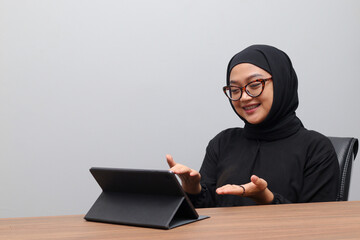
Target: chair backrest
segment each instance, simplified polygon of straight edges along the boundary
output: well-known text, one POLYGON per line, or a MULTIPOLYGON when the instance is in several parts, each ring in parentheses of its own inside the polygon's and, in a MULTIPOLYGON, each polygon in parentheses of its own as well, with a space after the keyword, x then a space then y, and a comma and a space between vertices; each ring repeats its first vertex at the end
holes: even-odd
POLYGON ((334 137, 328 137, 331 141, 336 151, 340 167, 340 184, 339 191, 337 197, 337 201, 348 201, 348 196, 350 184, 350 180, 353 160, 355 160, 357 154, 358 148, 358 139, 354 138, 334 137))

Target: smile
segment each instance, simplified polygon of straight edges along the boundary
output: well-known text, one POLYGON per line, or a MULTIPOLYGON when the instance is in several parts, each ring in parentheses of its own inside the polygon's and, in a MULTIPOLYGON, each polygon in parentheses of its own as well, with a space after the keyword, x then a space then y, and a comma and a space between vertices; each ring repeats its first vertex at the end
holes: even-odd
POLYGON ((259 106, 261 105, 259 104, 255 104, 253 105, 244 107, 242 108, 246 111, 254 109, 258 107, 259 106))

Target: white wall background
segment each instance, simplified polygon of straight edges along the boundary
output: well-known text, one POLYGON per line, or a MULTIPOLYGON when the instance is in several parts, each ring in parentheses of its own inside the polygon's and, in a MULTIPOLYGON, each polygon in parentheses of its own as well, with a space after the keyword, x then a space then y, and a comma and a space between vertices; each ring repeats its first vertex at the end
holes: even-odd
MULTIPOLYGON (((288 53, 298 74, 300 102, 298 114, 308 129, 314 129, 326 135, 360 137, 359 93, 360 89, 360 0, 300 0, 296 1, 280 0, 241 0, 218 1, 210 0, 150 0, 62 0, 0 0, 0 217, 16 217, 86 213, 99 194, 100 189, 88 171, 91 166, 135 168, 168 169, 164 155, 171 152, 175 159, 196 169, 200 167, 208 141, 222 129, 244 125, 233 112, 221 90, 225 82, 226 65, 233 54, 254 43, 272 44, 288 53)), ((360 200, 360 192, 355 183, 360 181, 359 158, 354 164, 350 200, 360 200)))

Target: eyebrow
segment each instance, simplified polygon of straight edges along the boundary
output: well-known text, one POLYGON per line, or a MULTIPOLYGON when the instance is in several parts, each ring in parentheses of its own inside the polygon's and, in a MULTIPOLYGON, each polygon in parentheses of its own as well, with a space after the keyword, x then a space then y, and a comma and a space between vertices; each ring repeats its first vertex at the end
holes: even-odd
MULTIPOLYGON (((259 73, 255 73, 253 74, 252 74, 246 78, 245 77, 245 82, 246 82, 253 78, 258 77, 265 77, 261 74, 259 73)), ((230 80, 230 84, 234 83, 238 83, 238 81, 234 80, 230 80)))

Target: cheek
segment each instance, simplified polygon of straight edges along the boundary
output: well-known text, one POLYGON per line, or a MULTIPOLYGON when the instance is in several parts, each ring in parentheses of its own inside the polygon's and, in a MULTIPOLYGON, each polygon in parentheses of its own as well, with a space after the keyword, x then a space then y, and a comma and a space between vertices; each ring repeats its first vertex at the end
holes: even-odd
POLYGON ((263 103, 264 107, 267 111, 268 112, 269 112, 272 106, 273 102, 273 92, 272 85, 270 89, 267 89, 272 91, 265 92, 267 93, 264 96, 263 103))
POLYGON ((267 100, 265 106, 267 111, 269 112, 272 106, 273 99, 271 98, 272 99, 268 99, 268 102, 267 100))
POLYGON ((237 110, 241 110, 242 108, 241 109, 239 101, 235 101, 237 102, 232 102, 233 107, 237 110))
POLYGON ((233 102, 232 105, 235 110, 239 115, 243 116, 243 110, 240 106, 239 102, 233 102))

